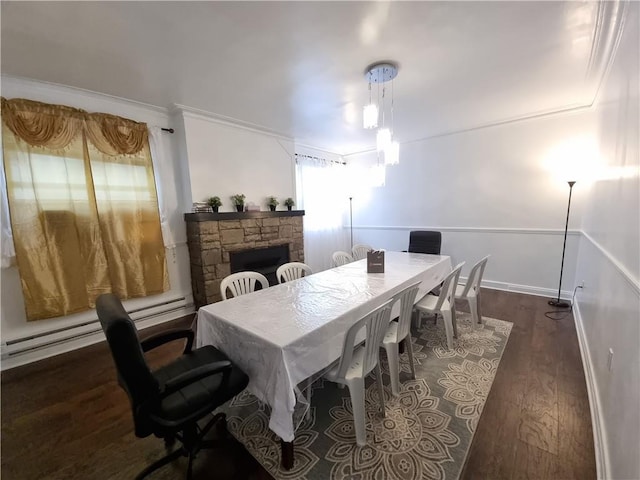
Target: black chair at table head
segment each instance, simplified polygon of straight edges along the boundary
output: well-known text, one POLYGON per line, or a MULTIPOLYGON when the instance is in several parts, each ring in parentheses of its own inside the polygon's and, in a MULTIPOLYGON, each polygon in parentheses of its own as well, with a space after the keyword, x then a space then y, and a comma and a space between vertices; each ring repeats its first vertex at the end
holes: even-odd
POLYGON ((440 255, 441 247, 442 236, 440 231, 410 231, 408 252, 440 255))
POLYGON ((167 450, 172 447, 176 439, 181 442, 181 447, 163 457, 146 468, 135 478, 140 479, 181 456, 188 457, 187 479, 191 477, 193 460, 201 449, 211 447, 213 443, 203 438, 217 422, 219 431, 224 432, 226 427, 225 414, 217 414, 201 429, 197 423, 218 407, 245 389, 249 378, 221 352, 212 346, 193 349, 194 332, 189 329, 173 329, 139 340, 135 325, 116 296, 112 294, 99 295, 96 304, 97 312, 115 363, 119 383, 128 395, 131 405, 136 436, 142 438, 152 434, 165 440, 167 450), (168 342, 186 338, 185 350, 179 358, 152 372, 145 359, 144 353, 168 342))

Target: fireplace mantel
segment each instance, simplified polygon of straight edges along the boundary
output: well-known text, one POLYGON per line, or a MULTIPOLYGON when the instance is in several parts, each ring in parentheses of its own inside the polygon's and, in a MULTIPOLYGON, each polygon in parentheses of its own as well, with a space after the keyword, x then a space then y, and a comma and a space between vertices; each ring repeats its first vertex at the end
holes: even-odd
POLYGON ((288 245, 290 261, 304 262, 303 220, 304 210, 278 211, 220 212, 185 213, 184 217, 187 229, 187 241, 189 249, 192 285, 195 303, 197 307, 221 300, 219 288, 221 280, 231 273, 230 266, 230 253, 261 248, 288 245))
POLYGON ((304 216, 305 212, 304 210, 285 211, 256 211, 234 212, 221 212, 215 213, 211 212, 185 213, 184 218, 186 222, 219 221, 264 218, 291 217, 300 216, 304 216))

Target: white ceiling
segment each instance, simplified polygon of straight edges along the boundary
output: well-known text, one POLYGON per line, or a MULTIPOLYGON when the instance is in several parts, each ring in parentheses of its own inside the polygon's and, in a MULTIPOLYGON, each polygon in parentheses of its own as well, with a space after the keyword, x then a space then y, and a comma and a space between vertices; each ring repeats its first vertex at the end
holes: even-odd
POLYGON ((164 107, 179 104, 245 122, 339 154, 360 151, 375 144, 374 132, 362 129, 361 109, 368 97, 364 69, 373 62, 390 58, 401 65, 395 83, 395 136, 402 142, 591 103, 603 69, 593 68, 603 5, 596 2, 131 2, 1 2, 1 73, 68 85, 164 107))

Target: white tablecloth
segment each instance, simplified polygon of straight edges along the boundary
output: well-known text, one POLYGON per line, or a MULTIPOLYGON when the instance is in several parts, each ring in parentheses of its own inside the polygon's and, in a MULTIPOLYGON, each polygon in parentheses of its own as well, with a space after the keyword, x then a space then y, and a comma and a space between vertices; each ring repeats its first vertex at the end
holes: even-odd
POLYGON ((284 441, 294 441, 293 413, 296 402, 295 388, 297 384, 328 366, 340 356, 345 332, 356 321, 406 287, 417 281, 422 281, 418 299, 442 281, 451 270, 451 262, 448 256, 393 252, 385 252, 385 273, 366 274, 366 260, 362 260, 279 285, 200 308, 198 313, 197 346, 214 345, 246 372, 250 379, 248 390, 272 407, 269 427, 284 441))

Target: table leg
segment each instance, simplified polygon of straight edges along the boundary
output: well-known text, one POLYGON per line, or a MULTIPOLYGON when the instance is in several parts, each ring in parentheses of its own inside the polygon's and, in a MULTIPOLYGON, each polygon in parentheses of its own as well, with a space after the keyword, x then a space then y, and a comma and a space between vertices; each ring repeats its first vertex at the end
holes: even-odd
POLYGON ((405 350, 405 340, 402 340, 398 346, 399 350, 399 354, 403 354, 405 350))
POLYGON ((281 440, 281 460, 282 466, 285 470, 289 470, 293 467, 294 461, 294 446, 293 442, 285 442, 281 440))

